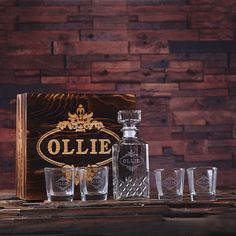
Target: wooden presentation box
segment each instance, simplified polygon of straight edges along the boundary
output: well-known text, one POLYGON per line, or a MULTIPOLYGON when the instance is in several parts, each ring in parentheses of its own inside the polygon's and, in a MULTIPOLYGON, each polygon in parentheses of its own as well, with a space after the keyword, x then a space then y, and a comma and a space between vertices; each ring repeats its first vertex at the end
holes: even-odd
MULTIPOLYGON (((17 196, 22 199, 29 200, 42 200, 46 199, 46 195, 44 174, 43 167, 61 167, 68 165, 78 167, 95 164, 100 165, 109 165, 110 169, 109 193, 111 196, 112 190, 111 161, 111 146, 121 138, 121 127, 117 122, 117 111, 123 109, 135 109, 135 96, 131 94, 64 94, 53 93, 49 94, 37 93, 24 94, 17 94, 17 152, 16 156, 17 196)), ((79 186, 75 186, 75 198, 79 199, 79 186)))

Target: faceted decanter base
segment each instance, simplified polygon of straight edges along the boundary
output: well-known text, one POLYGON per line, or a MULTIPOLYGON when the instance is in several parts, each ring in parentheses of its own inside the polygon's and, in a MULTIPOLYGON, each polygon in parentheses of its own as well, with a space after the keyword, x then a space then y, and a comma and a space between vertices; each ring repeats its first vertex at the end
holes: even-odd
POLYGON ((145 199, 149 198, 149 195, 148 176, 143 176, 139 178, 135 178, 135 177, 130 176, 125 180, 127 181, 121 181, 117 183, 118 185, 114 194, 114 198, 118 200, 126 200, 145 199))

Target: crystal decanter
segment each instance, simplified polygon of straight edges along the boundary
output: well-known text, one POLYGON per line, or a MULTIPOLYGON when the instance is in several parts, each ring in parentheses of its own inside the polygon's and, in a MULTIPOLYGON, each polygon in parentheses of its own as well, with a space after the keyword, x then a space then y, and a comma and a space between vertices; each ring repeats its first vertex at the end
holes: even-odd
POLYGON ((137 136, 137 132, 138 130, 136 126, 141 120, 141 110, 122 110, 118 112, 118 123, 123 124, 123 128, 122 129, 123 135, 122 139, 113 145, 112 150, 112 158, 113 180, 113 191, 114 199, 119 200, 146 199, 150 197, 149 184, 149 161, 148 144, 141 140, 137 136))

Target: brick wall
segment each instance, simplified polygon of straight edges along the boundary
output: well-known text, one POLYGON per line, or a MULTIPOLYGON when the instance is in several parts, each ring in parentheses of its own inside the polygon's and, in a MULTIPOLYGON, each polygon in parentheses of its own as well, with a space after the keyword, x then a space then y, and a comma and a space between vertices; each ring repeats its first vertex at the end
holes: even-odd
POLYGON ((15 98, 17 93, 37 91, 52 92, 97 92, 101 93, 126 92, 136 93, 139 106, 143 112, 143 119, 141 133, 142 138, 150 143, 151 169, 162 166, 179 166, 186 167, 202 165, 213 165, 220 168, 218 186, 223 187, 236 186, 236 45, 235 41, 236 17, 236 0, 90 0, 0 0, 0 175, 1 179, 0 188, 14 188, 15 150, 15 98))

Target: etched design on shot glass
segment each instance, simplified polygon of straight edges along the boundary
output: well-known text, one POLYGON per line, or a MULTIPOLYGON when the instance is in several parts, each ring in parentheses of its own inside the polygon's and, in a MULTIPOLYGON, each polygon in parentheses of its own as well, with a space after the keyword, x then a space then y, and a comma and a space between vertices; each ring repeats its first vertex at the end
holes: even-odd
POLYGON ((167 177, 164 181, 163 179, 163 186, 169 190, 172 190, 177 187, 177 183, 176 179, 171 176, 167 177))
POLYGON ((55 182, 55 186, 62 191, 64 191, 69 188, 70 188, 70 181, 68 180, 63 176, 61 177, 57 180, 55 182))
POLYGON ((94 188, 97 189, 101 188, 102 185, 103 187, 104 183, 104 179, 99 176, 96 176, 92 179, 91 183, 94 188))
POLYGON ((208 190, 209 188, 209 179, 204 173, 200 178, 196 180, 196 185, 197 185, 204 190, 208 190))

